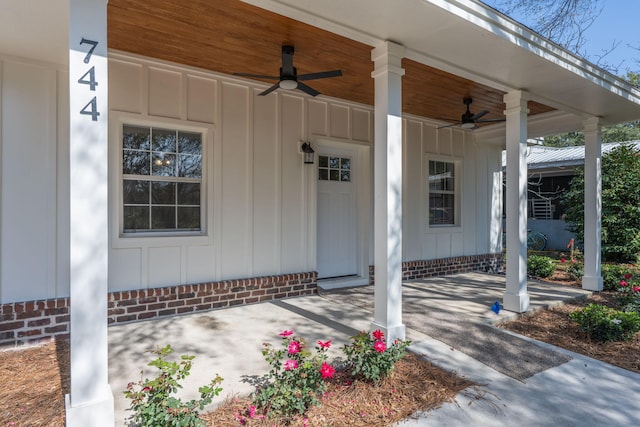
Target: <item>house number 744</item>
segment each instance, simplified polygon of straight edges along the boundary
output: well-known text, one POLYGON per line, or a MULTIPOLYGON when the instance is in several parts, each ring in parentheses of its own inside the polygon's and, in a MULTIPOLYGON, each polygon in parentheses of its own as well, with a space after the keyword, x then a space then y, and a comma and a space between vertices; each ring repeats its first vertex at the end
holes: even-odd
MULTIPOLYGON (((100 114, 97 110, 97 98, 94 96, 80 111, 80 115, 87 115, 91 116, 92 121, 97 121, 100 114)), ((77 81, 80 84, 85 84, 89 86, 90 91, 94 91, 98 83, 95 78, 95 67, 92 66, 89 70, 84 73, 77 81)), ((83 37, 80 42, 80 45, 87 44, 91 46, 83 61, 85 64, 89 64, 93 53, 98 44, 97 41, 90 40, 83 37)))

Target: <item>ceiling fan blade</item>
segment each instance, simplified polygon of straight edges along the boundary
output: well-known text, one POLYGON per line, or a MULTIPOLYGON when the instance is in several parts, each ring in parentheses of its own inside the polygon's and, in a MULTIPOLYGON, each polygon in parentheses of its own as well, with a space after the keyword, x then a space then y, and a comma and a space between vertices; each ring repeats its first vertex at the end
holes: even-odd
POLYGON ((301 82, 298 82, 298 84, 297 89, 298 89, 314 97, 320 94, 320 92, 319 92, 305 84, 301 82))
POLYGON ((243 77, 258 78, 275 80, 279 80, 280 78, 281 77, 273 76, 262 75, 247 73, 233 73, 233 75, 243 77))
POLYGON ((489 111, 487 110, 483 110, 473 115, 471 119, 474 121, 475 121, 480 118, 489 113, 489 111))
POLYGON ((281 74, 289 76, 294 76, 295 74, 293 63, 294 47, 286 45, 282 47, 282 63, 281 74))
POLYGON ((437 129, 440 129, 447 128, 460 125, 460 123, 458 122, 454 123, 448 125, 437 127, 437 129))
POLYGON ((332 71, 327 71, 321 72, 311 73, 300 75, 298 75, 298 80, 311 80, 327 78, 336 77, 342 76, 342 71, 340 70, 334 70, 332 71))
POLYGON ((263 96, 267 95, 275 90, 279 88, 279 82, 277 83, 266 90, 260 93, 259 96, 263 96))
POLYGON ((476 123, 485 123, 498 122, 502 122, 506 121, 506 118, 501 118, 503 119, 491 119, 477 120, 476 123))

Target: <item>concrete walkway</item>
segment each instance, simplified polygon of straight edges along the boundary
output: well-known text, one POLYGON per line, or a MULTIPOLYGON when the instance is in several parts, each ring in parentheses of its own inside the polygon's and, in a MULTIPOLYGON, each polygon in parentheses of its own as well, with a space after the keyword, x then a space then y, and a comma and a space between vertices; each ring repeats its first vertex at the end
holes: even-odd
MULTIPOLYGON (((285 329, 292 329, 311 343, 321 340, 332 340, 329 358, 342 356, 340 349, 358 330, 369 330, 372 314, 363 295, 372 290, 364 286, 356 299, 336 298, 333 292, 325 296, 312 296, 232 308, 185 316, 109 327, 110 383, 115 396, 117 425, 125 425, 128 403, 122 394, 127 382, 139 379, 144 368, 146 377, 154 374, 145 366, 152 357, 144 351, 170 343, 177 354, 196 355, 191 376, 185 381, 183 398, 197 398, 197 388, 206 383, 218 372, 223 378, 223 396, 215 399, 219 404, 225 396, 250 393, 254 388, 249 383, 269 370, 260 353, 263 341, 279 344, 278 333, 285 329)), ((539 344, 543 351, 562 355, 566 360, 552 367, 545 368, 523 380, 517 380, 476 360, 457 348, 408 326, 407 337, 413 341, 411 349, 444 368, 477 382, 482 386, 462 392, 455 403, 404 422, 402 426, 442 425, 451 426, 623 426, 640 425, 640 375, 544 344, 539 344)), ((445 324, 468 322, 484 326, 473 334, 494 335, 495 329, 485 325, 510 315, 504 311, 496 315, 488 309, 504 293, 504 276, 470 273, 406 283, 403 288, 403 300, 411 312, 407 318, 417 325, 439 323, 426 315, 433 312, 446 313, 443 317, 445 324)), ((531 282, 529 286, 533 308, 554 304, 586 294, 582 290, 531 282)), ((502 348, 494 345, 486 351, 500 353, 502 348)))

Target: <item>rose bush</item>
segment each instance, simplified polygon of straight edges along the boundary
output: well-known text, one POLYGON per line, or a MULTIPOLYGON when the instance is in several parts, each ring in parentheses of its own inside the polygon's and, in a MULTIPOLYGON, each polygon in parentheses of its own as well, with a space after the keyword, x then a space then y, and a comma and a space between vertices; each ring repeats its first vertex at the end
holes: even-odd
POLYGON ((271 368, 265 379, 265 384, 259 387, 253 395, 253 403, 264 415, 289 416, 304 413, 312 405, 316 405, 320 403, 319 399, 326 388, 325 380, 333 376, 335 369, 326 362, 327 357, 326 353, 330 346, 332 341, 318 341, 313 354, 307 347, 305 339, 296 337, 293 330, 286 330, 279 334, 282 340, 280 349, 273 348, 269 343, 265 343, 262 353, 271 368))
POLYGON ((346 365, 351 375, 356 379, 360 379, 371 382, 378 382, 390 374, 396 362, 402 358, 406 352, 406 348, 410 345, 410 341, 396 340, 391 346, 387 346, 383 331, 377 330, 370 334, 362 332, 352 338, 352 343, 345 346, 343 350, 347 358, 346 365))

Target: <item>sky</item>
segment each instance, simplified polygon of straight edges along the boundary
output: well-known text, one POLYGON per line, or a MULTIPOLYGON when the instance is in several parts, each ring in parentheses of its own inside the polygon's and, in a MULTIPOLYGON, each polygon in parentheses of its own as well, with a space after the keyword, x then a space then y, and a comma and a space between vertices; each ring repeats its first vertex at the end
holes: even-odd
MULTIPOLYGON (((583 49, 587 54, 589 60, 596 62, 598 57, 602 52, 611 48, 616 42, 620 42, 616 48, 604 58, 605 62, 618 68, 618 74, 624 75, 628 69, 636 72, 640 71, 640 50, 632 49, 628 44, 640 48, 640 0, 601 0, 602 12, 585 34, 587 41, 583 49)), ((496 2, 492 0, 482 0, 490 5, 496 2)), ((526 24, 528 23, 515 16, 513 18, 526 24)))
POLYGON ((615 41, 620 41, 618 47, 604 59, 608 62, 616 66, 621 63, 620 72, 624 72, 628 67, 633 71, 640 71, 640 51, 629 47, 630 44, 640 48, 640 30, 638 24, 640 17, 640 0, 603 0, 603 11, 586 33, 587 42, 584 49, 590 54, 598 54, 604 49, 610 48, 615 41))

